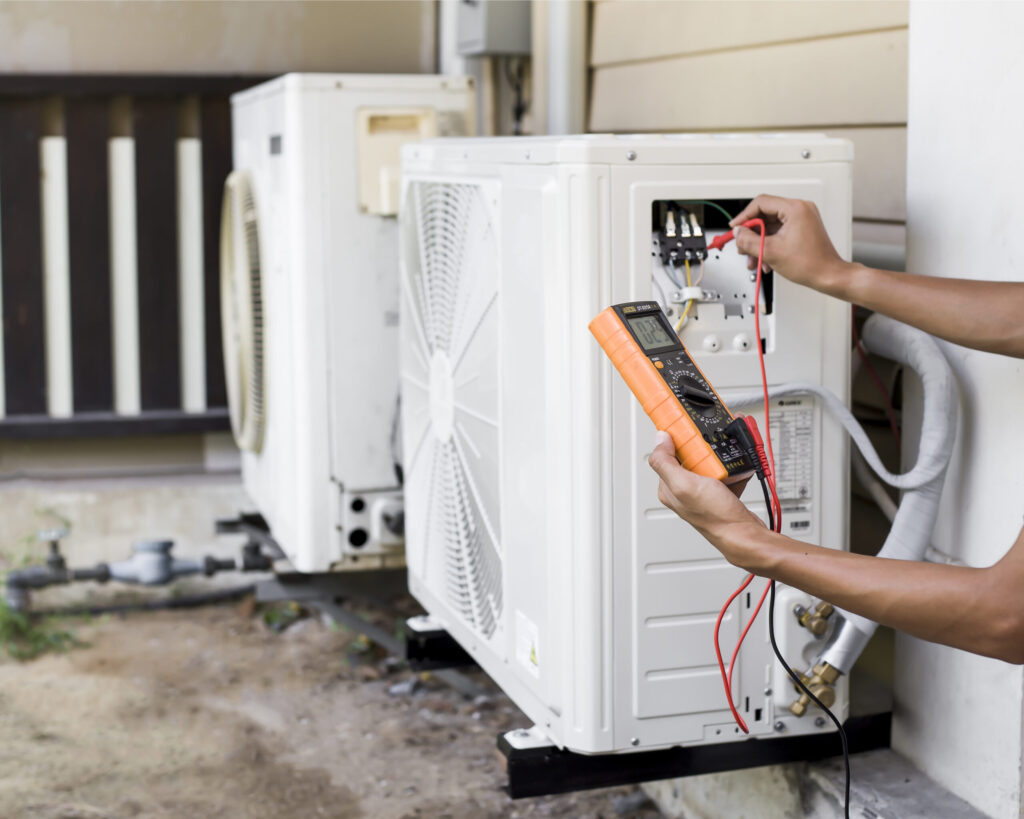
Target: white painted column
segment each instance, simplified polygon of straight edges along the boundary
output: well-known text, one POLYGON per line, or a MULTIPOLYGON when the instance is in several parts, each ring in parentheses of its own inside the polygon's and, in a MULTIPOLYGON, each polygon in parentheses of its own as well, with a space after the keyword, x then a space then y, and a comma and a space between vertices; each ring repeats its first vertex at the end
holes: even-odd
POLYGON ((187 412, 203 412, 206 408, 205 335, 202 180, 201 155, 201 142, 193 137, 178 140, 177 153, 178 195, 179 314, 179 334, 182 407, 187 412))
POLYGON ((43 137, 40 146, 41 179, 43 288, 44 292, 44 336, 48 415, 57 418, 66 418, 73 414, 72 352, 71 331, 69 247, 66 141, 65 137, 43 137))
POLYGON ((114 392, 114 404, 116 413, 128 415, 139 414, 141 410, 137 265, 134 140, 129 137, 114 137, 109 143, 112 325, 114 392))
MULTIPOLYGON (((910 16, 907 238, 907 263, 909 271, 943 277, 1024 281, 1024 259, 1020 226, 1024 221, 1024 152, 1020 149, 1024 130, 1024 53, 1019 40, 1024 27, 1024 3, 978 2, 913 2, 910 16)), ((1022 814, 1022 727, 1024 683, 1023 668, 898 635, 896 646, 896 706, 893 731, 893 745, 932 778, 996 819, 1018 819, 1022 814)), ((991 566, 1008 550, 1024 523, 1024 477, 1017 456, 1024 451, 1024 429, 1016 421, 1024 404, 1024 368, 1021 361, 943 343, 944 350, 960 381, 963 403, 962 422, 946 484, 943 507, 934 534, 935 547, 974 567, 991 566)), ((912 442, 918 437, 912 432, 903 439, 912 442)))

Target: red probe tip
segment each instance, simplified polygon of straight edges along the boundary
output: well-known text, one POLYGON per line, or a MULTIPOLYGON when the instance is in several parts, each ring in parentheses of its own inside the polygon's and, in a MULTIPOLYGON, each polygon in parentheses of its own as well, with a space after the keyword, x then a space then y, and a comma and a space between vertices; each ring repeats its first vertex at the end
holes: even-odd
POLYGON ((732 229, 727 232, 719 235, 713 238, 708 244, 708 250, 720 251, 724 246, 734 239, 734 232, 732 229))

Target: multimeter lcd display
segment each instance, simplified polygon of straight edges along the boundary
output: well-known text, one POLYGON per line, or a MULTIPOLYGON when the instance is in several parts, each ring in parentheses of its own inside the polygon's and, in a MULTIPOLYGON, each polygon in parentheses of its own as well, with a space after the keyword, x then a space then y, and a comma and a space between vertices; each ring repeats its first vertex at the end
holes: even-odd
POLYGON ((657 315, 647 315, 628 319, 631 329, 645 352, 649 352, 678 344, 678 340, 671 335, 657 315))

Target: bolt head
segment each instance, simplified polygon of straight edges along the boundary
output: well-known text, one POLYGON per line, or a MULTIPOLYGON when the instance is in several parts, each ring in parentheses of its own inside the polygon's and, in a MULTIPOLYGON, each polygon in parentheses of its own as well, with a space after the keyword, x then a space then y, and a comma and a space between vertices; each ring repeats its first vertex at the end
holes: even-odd
POLYGON ((630 739, 630 745, 635 747, 639 745, 640 741, 638 737, 634 737, 630 739))
POLYGON ((631 150, 626 152, 626 157, 628 161, 634 161, 637 157, 637 153, 631 150))

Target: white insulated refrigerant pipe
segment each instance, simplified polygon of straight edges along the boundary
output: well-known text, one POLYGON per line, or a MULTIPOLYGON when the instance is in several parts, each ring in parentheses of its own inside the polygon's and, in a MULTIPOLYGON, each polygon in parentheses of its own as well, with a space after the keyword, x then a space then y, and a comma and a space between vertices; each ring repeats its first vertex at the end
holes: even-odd
MULTIPOLYGON (((887 484, 904 491, 889 534, 878 556, 882 558, 921 561, 929 548, 959 414, 958 390, 952 371, 935 340, 928 334, 876 313, 863 325, 862 342, 871 352, 904 365, 917 373, 923 383, 923 411, 918 456, 911 471, 897 475, 887 471, 863 429, 843 403, 831 392, 816 385, 793 383, 769 388, 770 397, 809 393, 821 398, 826 409, 848 432, 868 466, 887 484)), ((842 617, 816 663, 824 662, 847 675, 878 626, 875 622, 844 610, 836 610, 842 617)), ((762 393, 723 395, 730 406, 754 405, 763 399, 762 393)))

